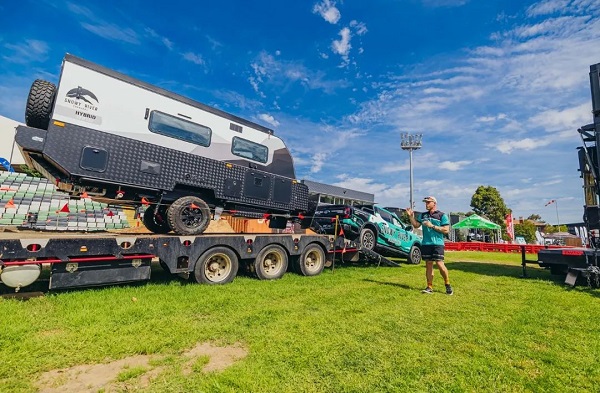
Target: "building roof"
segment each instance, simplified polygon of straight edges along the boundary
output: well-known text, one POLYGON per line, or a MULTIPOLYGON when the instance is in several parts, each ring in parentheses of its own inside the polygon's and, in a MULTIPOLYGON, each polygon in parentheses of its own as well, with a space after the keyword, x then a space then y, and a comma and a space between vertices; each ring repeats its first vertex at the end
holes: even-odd
POLYGON ((307 180, 302 180, 303 183, 307 185, 309 189, 309 193, 314 194, 323 194, 336 197, 351 199, 361 201, 374 203, 374 194, 357 191, 341 187, 325 184, 307 180))

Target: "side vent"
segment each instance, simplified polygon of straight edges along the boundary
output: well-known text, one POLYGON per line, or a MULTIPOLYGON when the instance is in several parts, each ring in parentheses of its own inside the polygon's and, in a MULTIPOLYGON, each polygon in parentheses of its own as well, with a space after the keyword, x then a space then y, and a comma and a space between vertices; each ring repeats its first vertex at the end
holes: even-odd
POLYGON ((230 130, 237 132, 242 133, 243 127, 239 125, 232 123, 230 123, 230 130))

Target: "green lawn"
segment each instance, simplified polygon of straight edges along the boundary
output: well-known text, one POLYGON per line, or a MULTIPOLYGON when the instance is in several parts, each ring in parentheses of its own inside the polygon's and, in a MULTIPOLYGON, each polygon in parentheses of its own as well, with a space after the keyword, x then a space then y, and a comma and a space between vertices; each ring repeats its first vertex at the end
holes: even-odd
MULTIPOLYGON (((44 372, 63 368, 104 363, 137 355, 153 355, 151 364, 122 370, 115 374, 116 391, 185 392, 567 392, 598 391, 600 387, 600 346, 599 289, 564 287, 563 279, 533 266, 528 269, 530 278, 521 278, 520 254, 468 252, 447 252, 447 260, 455 296, 420 294, 425 282, 425 265, 404 265, 400 268, 368 266, 341 266, 313 278, 288 273, 279 281, 262 281, 242 276, 226 286, 205 286, 169 279, 158 267, 150 284, 60 292, 25 301, 0 299, 0 392, 36 392, 36 382, 44 372), (202 372, 208 357, 199 357, 189 373, 185 373, 186 352, 200 343, 245 347, 248 355, 220 371, 202 372)), ((441 277, 436 273, 434 289, 443 289, 441 277)))

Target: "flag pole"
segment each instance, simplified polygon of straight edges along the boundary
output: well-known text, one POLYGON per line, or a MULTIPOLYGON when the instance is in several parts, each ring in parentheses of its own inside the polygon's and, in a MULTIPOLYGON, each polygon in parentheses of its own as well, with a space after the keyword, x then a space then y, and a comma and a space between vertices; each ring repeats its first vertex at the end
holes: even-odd
MULTIPOLYGON (((560 225, 558 210, 558 204, 557 200, 555 200, 555 204, 557 220, 557 227, 561 226, 560 225)), ((559 229, 558 227, 557 230, 559 229)))

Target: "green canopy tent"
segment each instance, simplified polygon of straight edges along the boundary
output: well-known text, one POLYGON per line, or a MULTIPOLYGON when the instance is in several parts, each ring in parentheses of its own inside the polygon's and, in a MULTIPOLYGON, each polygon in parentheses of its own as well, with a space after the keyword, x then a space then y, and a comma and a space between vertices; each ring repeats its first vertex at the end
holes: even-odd
POLYGON ((462 220, 452 226, 453 229, 460 229, 464 228, 481 229, 495 230, 497 234, 496 242, 501 238, 500 234, 501 226, 486 219, 476 214, 473 214, 462 220))

